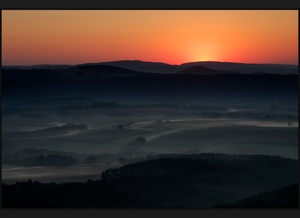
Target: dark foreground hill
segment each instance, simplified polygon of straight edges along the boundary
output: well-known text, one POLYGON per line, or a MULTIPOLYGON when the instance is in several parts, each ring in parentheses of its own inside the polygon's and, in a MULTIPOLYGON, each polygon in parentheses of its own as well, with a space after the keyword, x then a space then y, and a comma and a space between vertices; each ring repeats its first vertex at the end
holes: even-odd
MULTIPOLYGON (((198 155, 169 155, 126 165, 120 168, 108 169, 101 174, 101 180, 92 181, 56 184, 55 183, 45 184, 30 181, 22 183, 18 182, 13 185, 2 184, 2 203, 4 208, 32 208, 36 207, 49 208, 129 208, 161 208, 169 207, 173 208, 182 207, 188 208, 211 207, 215 205, 228 204, 265 191, 270 191, 297 182, 298 178, 298 161, 276 156, 254 155, 200 154, 198 155)), ((295 206, 295 198, 291 195, 290 203, 295 206)), ((278 204, 271 205, 267 207, 277 207, 278 204)))
POLYGON ((236 203, 230 204, 223 204, 215 205, 216 208, 298 208, 299 204, 299 185, 298 183, 294 183, 285 187, 268 192, 264 192, 238 201, 236 203))

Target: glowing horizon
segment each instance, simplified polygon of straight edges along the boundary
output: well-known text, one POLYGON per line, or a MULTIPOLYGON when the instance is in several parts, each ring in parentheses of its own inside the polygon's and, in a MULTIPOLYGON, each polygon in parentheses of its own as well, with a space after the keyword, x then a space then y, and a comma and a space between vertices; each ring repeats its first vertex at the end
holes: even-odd
POLYGON ((298 10, 292 10, 20 10, 2 10, 2 65, 30 65, 53 64, 57 65, 64 64, 68 65, 125 60, 139 60, 149 62, 159 62, 178 65, 183 63, 201 61, 233 62, 238 63, 271 64, 285 64, 298 65, 298 10))

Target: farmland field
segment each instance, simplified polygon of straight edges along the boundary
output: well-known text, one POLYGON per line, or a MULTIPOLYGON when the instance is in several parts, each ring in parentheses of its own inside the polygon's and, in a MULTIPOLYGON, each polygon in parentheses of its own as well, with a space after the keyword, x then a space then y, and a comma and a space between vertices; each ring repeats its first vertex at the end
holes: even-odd
MULTIPOLYGON (((223 118, 216 119, 202 118, 185 109, 146 108, 133 110, 123 109, 80 110, 70 110, 71 115, 65 116, 58 113, 54 110, 37 110, 33 112, 40 115, 39 119, 22 118, 20 114, 3 117, 3 146, 4 156, 22 149, 30 148, 82 154, 87 155, 118 154, 122 157, 122 152, 127 151, 126 145, 139 137, 145 138, 146 143, 134 147, 134 152, 140 152, 158 154, 183 153, 181 154, 203 153, 248 154, 255 154, 276 155, 288 158, 298 159, 298 121, 278 120, 238 119, 223 118), (38 129, 54 128, 76 122, 85 124, 87 129, 73 130, 55 133, 46 131, 43 135, 39 135, 38 129), (29 135, 27 133, 20 136, 15 133, 24 129, 37 134, 29 135), (117 127, 122 124, 122 128, 117 127)), ((90 178, 98 178, 101 172, 113 164, 119 165, 118 160, 98 165, 79 164, 65 168, 41 167, 30 166, 24 167, 3 163, 3 180, 9 182, 31 178, 35 178, 41 181, 62 181, 71 180, 80 181, 90 178), (87 172, 81 174, 79 169, 87 172)))

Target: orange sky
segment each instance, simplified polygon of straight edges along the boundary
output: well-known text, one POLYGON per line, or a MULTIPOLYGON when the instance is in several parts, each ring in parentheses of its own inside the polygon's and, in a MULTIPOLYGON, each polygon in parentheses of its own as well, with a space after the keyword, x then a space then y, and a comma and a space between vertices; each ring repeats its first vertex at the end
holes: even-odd
POLYGON ((98 62, 116 60, 139 60, 161 62, 176 64, 187 62, 207 60, 252 63, 298 64, 298 12, 294 10, 14 10, 2 10, 2 65, 63 64, 76 64, 88 62, 98 62))

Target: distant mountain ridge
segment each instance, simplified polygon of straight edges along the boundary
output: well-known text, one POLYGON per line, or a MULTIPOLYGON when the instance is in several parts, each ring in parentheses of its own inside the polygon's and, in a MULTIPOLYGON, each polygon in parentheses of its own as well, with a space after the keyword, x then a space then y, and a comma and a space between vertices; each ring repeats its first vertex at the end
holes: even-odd
POLYGON ((108 65, 96 64, 83 64, 81 65, 77 65, 74 67, 73 68, 80 70, 97 70, 105 72, 116 73, 133 73, 131 72, 142 73, 137 71, 127 69, 125 68, 108 65))
POLYGON ((132 70, 146 72, 153 73, 172 74, 177 72, 178 70, 178 65, 171 65, 166 63, 158 62, 148 62, 137 60, 119 60, 121 61, 103 62, 98 64, 102 64, 120 67, 132 70))
POLYGON ((195 66, 202 66, 213 70, 217 70, 235 72, 239 72, 242 74, 249 74, 259 72, 263 73, 280 74, 298 74, 298 65, 278 64, 265 64, 243 63, 226 62, 208 61, 191 62, 185 63, 178 65, 173 65, 165 63, 159 62, 149 62, 137 60, 120 60, 118 61, 114 61, 93 63, 89 63, 73 65, 46 65, 20 66, 3 66, 4 69, 67 69, 77 67, 86 67, 90 65, 94 66, 105 65, 122 68, 133 71, 149 73, 171 74, 175 74, 195 66))
POLYGON ((148 62, 137 60, 119 60, 121 61, 103 62, 97 63, 100 65, 107 65, 125 68, 130 70, 146 72, 152 73, 171 74, 175 74, 185 70, 191 67, 197 66, 201 66, 215 70, 227 71, 234 72, 239 72, 243 74, 247 74, 251 73, 260 72, 276 74, 298 74, 298 65, 276 64, 263 64, 241 63, 227 62, 207 61, 191 62, 185 63, 178 65, 172 65, 160 62, 148 62))
POLYGON ((260 72, 276 74, 298 74, 298 67, 297 65, 277 64, 263 64, 245 63, 223 62, 209 61, 206 61, 202 62, 195 62, 185 63, 181 65, 180 66, 184 68, 186 67, 190 67, 194 66, 201 65, 205 67, 210 68, 217 70, 233 71, 237 71, 243 74, 247 74, 251 73, 260 72))
POLYGON ((239 72, 230 71, 226 71, 216 70, 205 67, 201 65, 196 65, 198 66, 193 66, 188 68, 184 70, 179 72, 179 74, 201 74, 205 75, 218 74, 239 74, 239 72))

